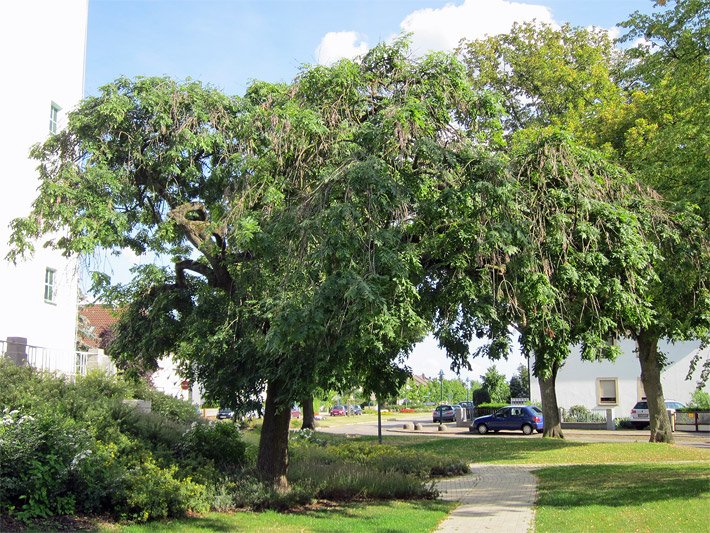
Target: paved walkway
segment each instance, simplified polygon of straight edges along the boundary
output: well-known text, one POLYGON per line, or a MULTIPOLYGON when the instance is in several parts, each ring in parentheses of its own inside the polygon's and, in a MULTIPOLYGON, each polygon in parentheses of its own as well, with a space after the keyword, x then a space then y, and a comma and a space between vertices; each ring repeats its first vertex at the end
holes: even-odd
POLYGON ((526 533, 532 529, 534 516, 533 507, 536 496, 536 477, 530 472, 534 467, 527 465, 476 465, 471 466, 472 473, 461 477, 442 480, 437 486, 443 500, 460 502, 459 506, 444 520, 437 531, 443 532, 502 531, 509 533, 526 533))

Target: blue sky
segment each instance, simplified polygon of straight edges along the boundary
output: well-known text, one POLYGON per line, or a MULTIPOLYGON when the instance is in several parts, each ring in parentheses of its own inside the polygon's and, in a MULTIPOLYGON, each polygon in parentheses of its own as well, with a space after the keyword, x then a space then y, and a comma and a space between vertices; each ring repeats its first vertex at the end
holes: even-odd
MULTIPOLYGON (((524 0, 517 2, 502 0, 379 0, 90 0, 85 88, 86 95, 96 94, 98 87, 120 76, 169 76, 180 79, 189 77, 209 83, 230 94, 241 94, 252 79, 290 82, 302 65, 331 61, 341 57, 352 57, 381 41, 387 40, 403 31, 412 32, 414 46, 420 53, 430 49, 450 49, 463 37, 472 38, 507 30, 512 22, 535 19, 556 24, 568 22, 580 26, 595 26, 609 30, 636 10, 650 12, 653 6, 653 0, 524 0)), ((443 368, 449 378, 454 376, 445 357, 432 339, 427 339, 410 356, 409 365, 416 373, 434 376, 443 368)), ((127 256, 108 260, 103 267, 121 276, 133 258, 127 256)), ((514 355, 509 361, 496 363, 499 369, 510 376, 524 359, 514 355)), ((473 371, 461 373, 462 378, 478 378, 492 362, 473 361, 473 371)))

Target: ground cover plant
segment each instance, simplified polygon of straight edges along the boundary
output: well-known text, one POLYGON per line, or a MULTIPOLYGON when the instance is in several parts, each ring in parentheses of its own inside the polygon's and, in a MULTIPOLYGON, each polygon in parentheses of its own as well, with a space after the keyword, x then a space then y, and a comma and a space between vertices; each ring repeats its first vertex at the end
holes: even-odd
POLYGON ((710 464, 695 463, 691 464, 644 464, 572 466, 543 468, 535 472, 539 481, 535 519, 537 532, 573 531, 707 531, 710 502, 710 464))

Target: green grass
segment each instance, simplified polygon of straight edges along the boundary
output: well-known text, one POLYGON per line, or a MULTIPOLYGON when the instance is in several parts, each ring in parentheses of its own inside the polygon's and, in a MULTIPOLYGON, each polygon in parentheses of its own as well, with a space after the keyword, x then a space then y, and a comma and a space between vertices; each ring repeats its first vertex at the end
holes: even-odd
POLYGON ((587 443, 554 439, 526 438, 508 438, 497 436, 486 438, 469 438, 409 437, 388 437, 384 443, 416 450, 453 455, 469 462, 503 464, 593 464, 634 462, 649 463, 676 461, 710 461, 710 450, 673 445, 660 445, 656 443, 640 442, 606 443, 587 443))
POLYGON ((117 532, 126 533, 171 532, 178 531, 182 533, 211 531, 216 532, 246 531, 255 532, 326 532, 345 531, 355 533, 380 532, 384 533, 407 532, 430 532, 441 522, 455 505, 448 502, 434 501, 396 502, 374 502, 344 505, 332 508, 294 513, 279 513, 271 511, 259 513, 245 512, 231 514, 221 513, 211 513, 205 516, 180 520, 170 520, 137 525, 121 526, 107 525, 100 528, 102 533, 117 532))
POLYGON ((539 479, 538 500, 535 518, 537 532, 618 531, 705 532, 710 531, 710 465, 697 463, 685 465, 652 464, 573 466, 540 469, 536 473, 539 479))

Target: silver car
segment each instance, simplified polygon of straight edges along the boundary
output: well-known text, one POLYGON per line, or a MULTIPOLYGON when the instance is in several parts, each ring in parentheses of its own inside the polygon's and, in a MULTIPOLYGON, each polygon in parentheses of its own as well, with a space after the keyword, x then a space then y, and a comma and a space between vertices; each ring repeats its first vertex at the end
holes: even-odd
MULTIPOLYGON (((631 423, 638 429, 643 429, 649 425, 650 420, 648 408, 648 404, 646 400, 643 400, 638 402, 631 411, 631 423)), ((674 400, 665 400, 666 410, 674 413, 676 409, 684 408, 687 406, 681 402, 678 402, 674 400)))

